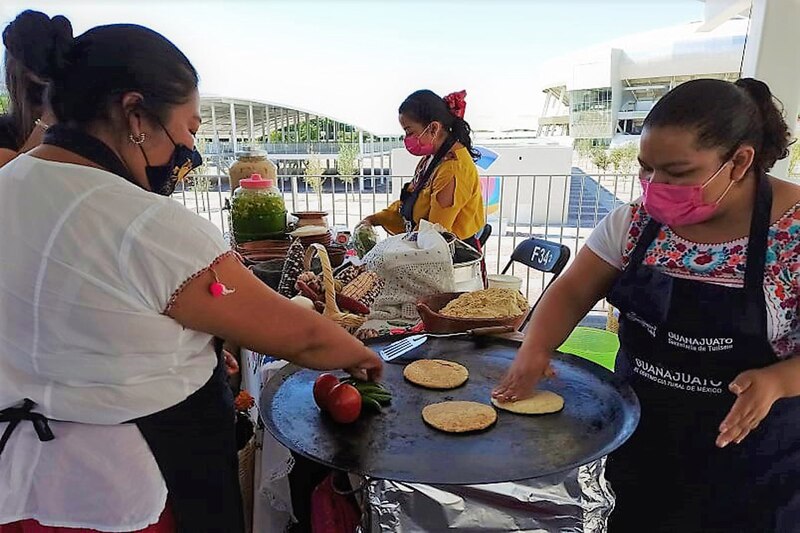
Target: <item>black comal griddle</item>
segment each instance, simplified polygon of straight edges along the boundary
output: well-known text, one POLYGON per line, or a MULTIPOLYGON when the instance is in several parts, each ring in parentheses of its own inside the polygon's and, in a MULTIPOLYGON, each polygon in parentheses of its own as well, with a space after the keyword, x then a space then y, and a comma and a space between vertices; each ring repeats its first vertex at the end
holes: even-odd
MULTIPOLYGON (((632 389, 610 371, 587 360, 568 354, 555 354, 552 362, 558 377, 543 381, 539 388, 552 390, 565 398, 565 407, 560 413, 537 416, 517 415, 499 410, 497 424, 484 432, 456 435, 439 432, 423 423, 421 412, 425 405, 448 400, 467 400, 490 404, 490 393, 509 367, 519 344, 498 338, 431 339, 405 357, 386 365, 383 382, 393 393, 393 403, 379 414, 367 411, 353 424, 338 424, 316 407, 312 394, 313 382, 320 373, 289 365, 267 382, 260 399, 260 412, 267 428, 277 440, 292 451, 336 469, 381 479, 430 484, 479 484, 530 479, 566 471, 607 455, 621 445, 634 431, 640 416, 639 403, 632 389), (466 385, 448 391, 432 391, 412 385, 403 379, 403 365, 420 358, 442 358, 457 361, 468 368, 470 375, 466 385)), ((399 337, 373 342, 370 347, 377 351, 399 337)))

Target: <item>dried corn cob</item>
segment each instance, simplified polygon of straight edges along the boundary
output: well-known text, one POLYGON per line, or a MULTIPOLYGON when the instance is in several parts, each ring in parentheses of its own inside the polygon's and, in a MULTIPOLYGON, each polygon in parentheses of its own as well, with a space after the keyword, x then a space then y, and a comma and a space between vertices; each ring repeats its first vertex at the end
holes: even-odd
POLYGON ((384 279, 378 278, 371 289, 359 300, 367 307, 371 307, 383 288, 385 284, 384 279))
POLYGON ((356 300, 361 301, 363 297, 371 291, 380 278, 373 272, 363 272, 351 282, 345 285, 342 291, 343 295, 356 300))
POLYGON ((351 282, 361 274, 366 271, 365 266, 361 265, 359 266, 350 266, 338 273, 335 279, 345 285, 351 282))
POLYGON ((287 252, 287 256, 283 267, 281 279, 279 283, 278 292, 288 298, 295 296, 298 292, 295 286, 298 276, 303 272, 303 259, 304 249, 299 239, 295 239, 291 244, 287 252))
POLYGON ((297 281, 305 283, 310 289, 316 293, 321 296, 324 292, 324 288, 320 278, 314 273, 309 271, 305 271, 298 276, 297 281))

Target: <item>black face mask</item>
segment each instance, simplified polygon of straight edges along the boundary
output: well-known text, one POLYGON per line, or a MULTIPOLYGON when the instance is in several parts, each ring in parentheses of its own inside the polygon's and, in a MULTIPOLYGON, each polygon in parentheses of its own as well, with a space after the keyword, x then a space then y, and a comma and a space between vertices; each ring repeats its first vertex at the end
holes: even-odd
POLYGON ((151 191, 164 196, 170 196, 174 191, 178 182, 183 180, 191 171, 202 165, 202 155, 195 149, 191 149, 184 145, 175 143, 168 131, 161 125, 175 148, 169 161, 166 165, 151 166, 143 147, 139 145, 147 164, 145 168, 146 174, 151 191))

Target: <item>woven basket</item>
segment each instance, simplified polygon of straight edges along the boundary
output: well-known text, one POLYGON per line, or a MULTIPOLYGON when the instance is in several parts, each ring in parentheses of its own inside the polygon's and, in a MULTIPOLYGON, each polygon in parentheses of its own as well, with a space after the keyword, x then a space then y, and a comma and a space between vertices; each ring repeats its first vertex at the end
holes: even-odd
POLYGON ((254 508, 254 476, 255 462, 256 440, 254 435, 238 453, 239 469, 239 481, 244 513, 245 529, 246 533, 252 532, 252 520, 254 508))
POLYGON ((306 251, 304 259, 304 265, 306 270, 310 270, 311 264, 315 255, 319 256, 322 267, 323 282, 325 291, 325 307, 323 315, 337 323, 351 333, 355 333, 367 320, 366 316, 341 311, 336 302, 335 281, 331 264, 326 248, 319 244, 311 244, 306 251))

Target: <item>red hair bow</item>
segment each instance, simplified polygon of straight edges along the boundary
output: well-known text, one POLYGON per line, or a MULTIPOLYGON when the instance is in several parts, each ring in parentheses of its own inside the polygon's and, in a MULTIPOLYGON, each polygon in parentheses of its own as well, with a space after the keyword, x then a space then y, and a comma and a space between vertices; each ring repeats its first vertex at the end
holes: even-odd
POLYGON ((465 113, 466 104, 465 99, 467 92, 463 89, 462 91, 454 92, 449 94, 443 98, 451 113, 458 118, 463 118, 465 113))

